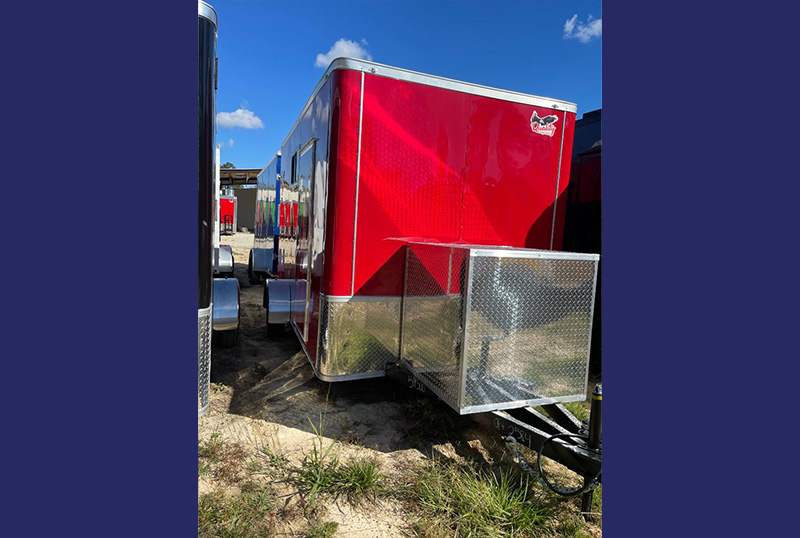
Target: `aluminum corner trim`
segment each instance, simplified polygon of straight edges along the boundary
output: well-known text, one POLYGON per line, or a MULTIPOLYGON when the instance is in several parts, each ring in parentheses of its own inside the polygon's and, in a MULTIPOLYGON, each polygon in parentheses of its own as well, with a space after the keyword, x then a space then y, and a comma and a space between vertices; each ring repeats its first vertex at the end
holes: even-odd
MULTIPOLYGON (((467 373, 466 363, 467 357, 468 340, 470 335, 469 326, 469 322, 471 307, 471 301, 473 278, 473 256, 468 257, 467 270, 465 275, 466 285, 466 290, 463 305, 462 318, 463 320, 460 361, 461 377, 458 394, 458 406, 460 410, 465 406, 464 399, 466 391, 467 373)), ((452 248, 451 250, 451 259, 452 257, 452 248)))
POLYGON ((361 79, 359 113, 358 134, 357 162, 356 175, 355 203, 354 218, 353 247, 351 281, 351 296, 354 292, 355 274, 356 260, 357 235, 359 200, 360 172, 360 167, 361 157, 363 116, 364 96, 364 85, 365 81, 364 74, 362 71, 361 79))
POLYGON ((217 13, 213 7, 207 3, 201 0, 198 0, 198 15, 207 19, 214 24, 216 28, 218 25, 217 13))

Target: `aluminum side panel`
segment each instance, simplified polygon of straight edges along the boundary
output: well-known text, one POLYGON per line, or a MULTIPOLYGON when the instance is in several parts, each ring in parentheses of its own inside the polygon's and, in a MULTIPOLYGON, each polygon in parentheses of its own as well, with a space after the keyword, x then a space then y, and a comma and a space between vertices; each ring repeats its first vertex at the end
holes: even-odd
MULTIPOLYGON (((258 175, 255 213, 254 248, 261 249, 273 249, 277 220, 277 182, 280 171, 280 154, 276 154, 258 175)), ((270 271, 272 271, 272 265, 270 260, 270 271)))

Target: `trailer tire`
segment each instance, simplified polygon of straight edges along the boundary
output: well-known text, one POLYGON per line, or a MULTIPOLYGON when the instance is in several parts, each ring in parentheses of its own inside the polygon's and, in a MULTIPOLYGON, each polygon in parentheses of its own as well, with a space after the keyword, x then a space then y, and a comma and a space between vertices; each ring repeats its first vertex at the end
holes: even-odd
POLYGON ((261 281, 261 276, 255 273, 253 269, 253 255, 252 249, 249 256, 248 269, 248 282, 252 285, 258 285, 261 281))
POLYGON ((213 331, 212 339, 212 343, 217 345, 221 348, 232 348, 238 343, 239 329, 234 330, 220 331, 213 331))

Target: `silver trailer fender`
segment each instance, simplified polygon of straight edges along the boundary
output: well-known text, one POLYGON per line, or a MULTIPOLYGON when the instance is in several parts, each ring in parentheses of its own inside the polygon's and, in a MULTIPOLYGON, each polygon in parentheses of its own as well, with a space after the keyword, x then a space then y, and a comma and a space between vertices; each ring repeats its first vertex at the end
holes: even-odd
POLYGON ((267 324, 284 324, 290 322, 291 308, 291 294, 295 283, 295 279, 271 279, 267 278, 265 282, 264 300, 263 304, 267 311, 267 324))
POLYGON ((212 326, 214 331, 225 331, 236 330, 239 325, 239 284, 238 279, 232 278, 215 278, 213 281, 213 297, 212 326))
POLYGON ((252 269, 253 273, 261 273, 266 274, 271 272, 271 268, 273 256, 273 249, 269 248, 251 248, 252 262, 253 260, 252 269))
POLYGON ((215 248, 214 257, 214 275, 229 275, 233 276, 234 270, 234 260, 231 246, 220 246, 219 248, 215 248))

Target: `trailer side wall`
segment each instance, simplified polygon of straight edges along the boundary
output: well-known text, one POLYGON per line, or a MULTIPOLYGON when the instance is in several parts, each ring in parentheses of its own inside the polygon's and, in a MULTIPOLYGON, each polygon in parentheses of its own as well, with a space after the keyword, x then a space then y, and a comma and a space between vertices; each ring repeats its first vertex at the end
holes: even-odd
POLYGON ((334 70, 311 99, 281 148, 284 174, 281 214, 280 277, 294 279, 292 321, 319 378, 330 380, 383 376, 385 361, 398 359, 405 259, 403 245, 410 240, 448 242, 560 250, 563 239, 564 194, 567 190, 575 114, 564 110, 505 100, 348 69, 334 70), (531 119, 551 117, 544 130, 531 119))

